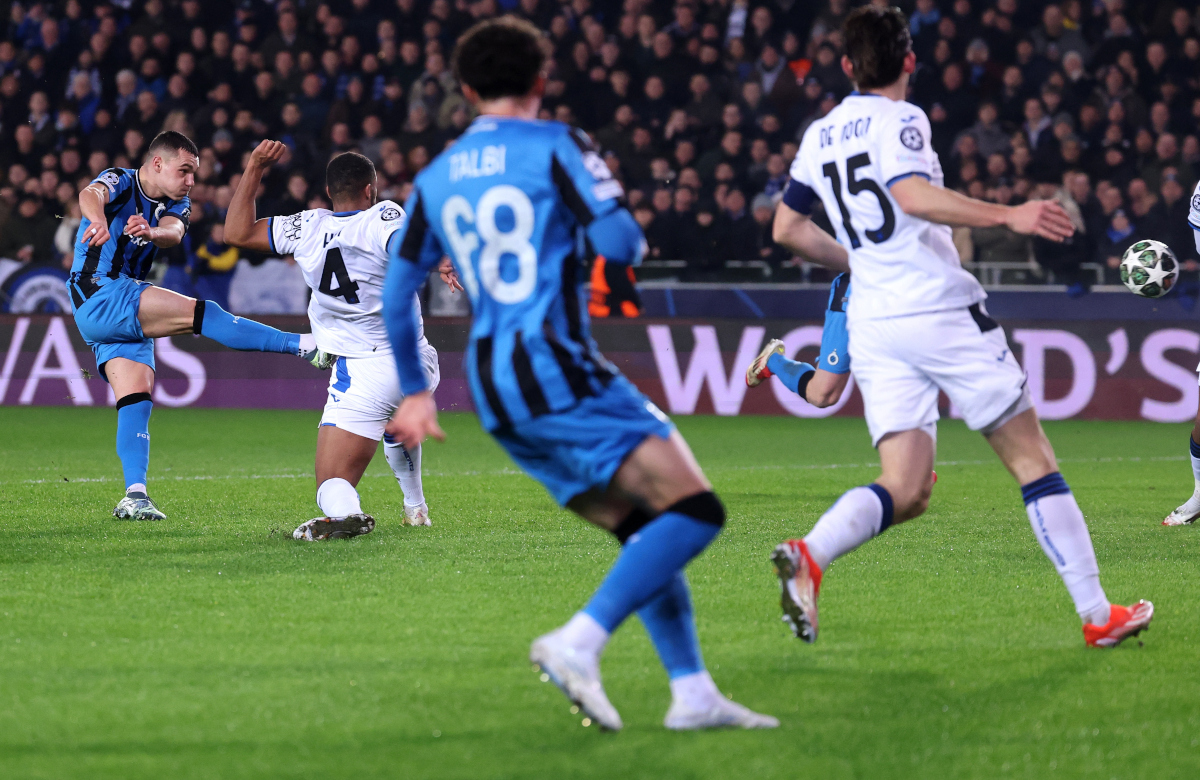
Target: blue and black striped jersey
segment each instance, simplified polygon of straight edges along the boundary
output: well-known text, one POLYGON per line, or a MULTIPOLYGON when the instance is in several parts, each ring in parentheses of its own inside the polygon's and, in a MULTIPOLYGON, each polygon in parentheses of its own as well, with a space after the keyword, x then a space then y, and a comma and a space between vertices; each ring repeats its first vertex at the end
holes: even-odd
POLYGON ((164 217, 174 217, 183 221, 185 228, 189 225, 191 211, 189 198, 185 197, 179 200, 149 198, 142 189, 137 169, 112 168, 99 175, 93 182, 102 184, 109 190, 109 201, 105 208, 110 239, 101 246, 89 246, 79 240, 92 222, 84 217, 76 234, 74 259, 72 267, 72 279, 79 289, 72 292, 78 306, 107 280, 123 276, 144 280, 157 253, 157 247, 150 241, 125 235, 124 228, 129 219, 136 214, 141 214, 151 226, 157 226, 164 217))
MULTIPOLYGON (((394 258, 431 269, 445 253, 451 257, 472 302, 473 320, 466 360, 467 379, 482 423, 489 431, 574 407, 583 397, 597 395, 617 372, 600 354, 591 336, 584 289, 587 278, 583 267, 585 229, 622 209, 623 191, 585 134, 561 123, 484 115, 416 177, 406 210, 410 218, 394 258)), ((635 225, 632 242, 643 241, 635 225)))

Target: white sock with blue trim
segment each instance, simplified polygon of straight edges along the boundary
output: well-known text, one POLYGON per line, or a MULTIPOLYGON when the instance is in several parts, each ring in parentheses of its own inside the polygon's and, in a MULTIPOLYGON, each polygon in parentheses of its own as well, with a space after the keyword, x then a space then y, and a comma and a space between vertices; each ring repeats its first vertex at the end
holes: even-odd
POLYGON ((1060 473, 1055 472, 1021 487, 1032 528, 1045 553, 1054 565, 1073 599, 1076 610, 1083 622, 1101 626, 1108 624, 1110 613, 1110 604, 1100 583, 1098 566, 1085 519, 1073 495, 1060 473))

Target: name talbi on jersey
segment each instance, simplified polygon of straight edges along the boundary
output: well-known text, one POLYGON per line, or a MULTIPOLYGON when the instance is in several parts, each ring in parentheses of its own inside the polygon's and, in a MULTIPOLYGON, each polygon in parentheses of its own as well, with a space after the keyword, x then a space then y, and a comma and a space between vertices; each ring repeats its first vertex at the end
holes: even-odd
POLYGON ((506 149, 504 145, 486 145, 482 150, 478 149, 466 150, 452 154, 449 159, 450 166, 449 179, 454 182, 467 178, 476 178, 496 175, 505 173, 505 161, 506 149))
POLYGON ((855 137, 862 137, 867 134, 871 121, 871 117, 860 117, 843 124, 839 132, 833 124, 820 128, 820 148, 823 149, 834 144, 836 139, 843 142, 855 137))

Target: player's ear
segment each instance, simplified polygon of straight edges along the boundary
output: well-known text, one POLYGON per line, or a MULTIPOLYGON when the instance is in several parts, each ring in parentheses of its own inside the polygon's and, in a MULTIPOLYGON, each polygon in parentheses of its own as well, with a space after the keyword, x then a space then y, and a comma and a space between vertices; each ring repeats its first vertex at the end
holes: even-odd
POLYGON ((916 64, 916 53, 910 50, 905 56, 903 64, 903 73, 911 74, 915 72, 916 64))
POLYGON ((849 79, 854 80, 853 65, 852 61, 847 55, 843 55, 841 59, 841 67, 844 73, 849 79))
POLYGON ((465 97, 469 104, 474 105, 480 101, 480 97, 477 91, 465 83, 461 85, 461 90, 464 97, 465 97))
POLYGON ((539 75, 535 81, 531 94, 539 98, 543 97, 545 92, 546 80, 545 75, 539 75))

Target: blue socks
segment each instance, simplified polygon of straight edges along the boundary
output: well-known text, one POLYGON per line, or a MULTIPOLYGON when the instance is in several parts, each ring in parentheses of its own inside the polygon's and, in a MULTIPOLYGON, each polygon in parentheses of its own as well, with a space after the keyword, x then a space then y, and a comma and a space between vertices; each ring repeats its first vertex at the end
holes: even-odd
POLYGON ((193 329, 194 333, 203 335, 235 350, 269 352, 296 355, 300 354, 300 335, 281 331, 255 321, 234 316, 223 310, 217 303, 211 301, 197 301, 193 329))
POLYGON ((118 420, 116 440, 116 451, 122 463, 126 488, 137 485, 145 486, 147 475, 150 444, 148 425, 153 405, 150 393, 135 393, 123 397, 116 404, 118 420))
POLYGON ((719 533, 724 520, 724 509, 713 493, 705 492, 678 502, 631 536, 610 572, 583 611, 610 633, 631 614, 646 605, 676 577, 686 564, 704 550, 719 533))
POLYGON ((678 571, 666 586, 637 612, 650 637, 670 679, 705 671, 695 626, 690 594, 686 578, 682 571, 678 571))
POLYGON ((803 362, 791 360, 778 353, 772 353, 767 360, 767 367, 789 390, 802 396, 804 395, 800 386, 801 382, 806 376, 810 379, 815 370, 814 366, 803 362))

